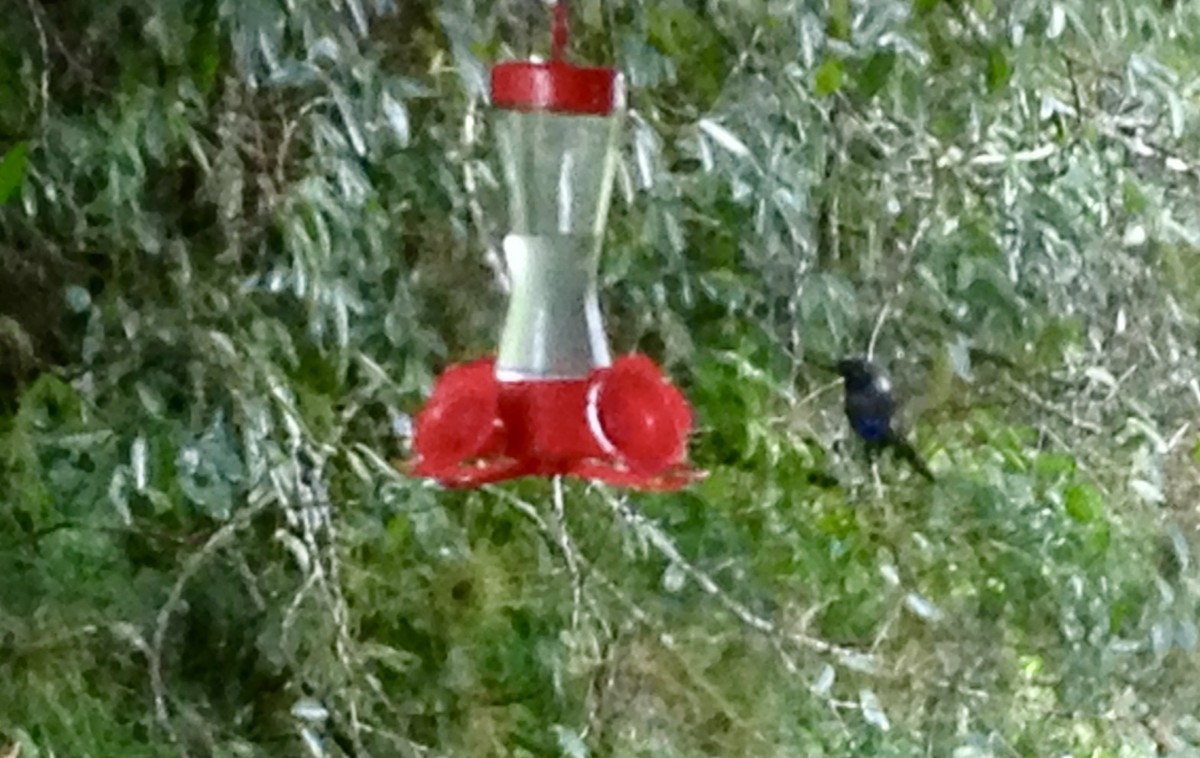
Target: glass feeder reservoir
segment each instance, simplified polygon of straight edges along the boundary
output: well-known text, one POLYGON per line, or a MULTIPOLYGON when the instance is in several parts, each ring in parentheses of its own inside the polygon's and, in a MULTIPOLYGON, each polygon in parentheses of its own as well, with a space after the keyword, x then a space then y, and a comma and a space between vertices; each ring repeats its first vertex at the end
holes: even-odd
POLYGON ((492 84, 496 136, 508 194, 510 229, 502 244, 512 286, 498 353, 497 378, 503 380, 577 378, 610 364, 610 353, 602 321, 597 292, 597 270, 613 182, 617 141, 625 103, 624 80, 614 69, 577 67, 558 60, 547 62, 509 62, 493 67, 492 84))

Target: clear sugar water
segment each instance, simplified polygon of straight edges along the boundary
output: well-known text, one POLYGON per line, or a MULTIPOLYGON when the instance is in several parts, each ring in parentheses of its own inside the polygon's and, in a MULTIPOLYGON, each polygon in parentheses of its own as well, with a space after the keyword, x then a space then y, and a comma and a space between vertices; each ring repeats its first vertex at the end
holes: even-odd
POLYGON ((508 234, 503 243, 512 289, 500 342, 498 374, 503 379, 574 378, 586 375, 592 368, 610 365, 610 355, 597 296, 596 271, 600 240, 597 236, 508 234))

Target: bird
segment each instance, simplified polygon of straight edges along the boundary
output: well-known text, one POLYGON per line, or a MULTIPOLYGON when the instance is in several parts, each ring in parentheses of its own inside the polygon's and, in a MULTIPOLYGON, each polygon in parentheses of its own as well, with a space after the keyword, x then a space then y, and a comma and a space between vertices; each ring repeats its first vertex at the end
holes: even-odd
POLYGON ((906 461, 928 481, 932 482, 936 479, 922 458, 897 428, 893 417, 897 407, 890 381, 867 359, 855 357, 840 360, 835 367, 843 379, 845 394, 844 408, 848 420, 855 433, 866 443, 868 455, 873 456, 883 449, 890 449, 906 461))

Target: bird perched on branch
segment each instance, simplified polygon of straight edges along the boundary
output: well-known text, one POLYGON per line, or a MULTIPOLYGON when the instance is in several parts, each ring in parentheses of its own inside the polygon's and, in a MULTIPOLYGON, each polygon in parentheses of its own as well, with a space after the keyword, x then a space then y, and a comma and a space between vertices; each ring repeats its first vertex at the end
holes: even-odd
POLYGON ((931 482, 935 481, 933 474, 916 451, 895 426, 893 417, 896 409, 896 404, 889 381, 867 360, 860 358, 850 358, 839 361, 836 367, 838 373, 843 377, 845 390, 845 411, 850 424, 857 435, 866 443, 868 455, 873 456, 883 449, 890 449, 913 466, 916 471, 931 482))

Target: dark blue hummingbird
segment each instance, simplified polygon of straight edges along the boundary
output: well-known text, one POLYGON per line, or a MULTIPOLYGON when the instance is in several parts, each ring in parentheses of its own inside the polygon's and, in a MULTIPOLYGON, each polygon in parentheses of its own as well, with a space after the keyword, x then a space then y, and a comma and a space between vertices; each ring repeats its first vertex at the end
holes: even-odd
POLYGON ((890 449, 911 464, 916 471, 930 481, 934 481, 934 476, 917 452, 895 426, 893 417, 896 409, 896 403, 889 380, 867 360, 858 357, 840 360, 836 367, 839 374, 843 377, 845 392, 845 411, 850 424, 855 433, 866 443, 868 455, 873 456, 883 449, 890 449))

